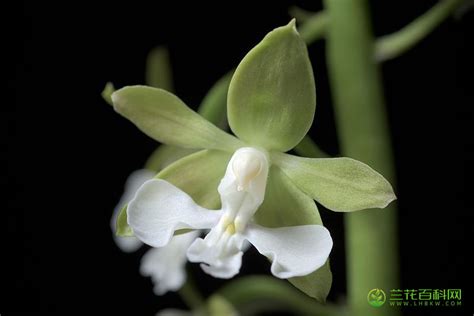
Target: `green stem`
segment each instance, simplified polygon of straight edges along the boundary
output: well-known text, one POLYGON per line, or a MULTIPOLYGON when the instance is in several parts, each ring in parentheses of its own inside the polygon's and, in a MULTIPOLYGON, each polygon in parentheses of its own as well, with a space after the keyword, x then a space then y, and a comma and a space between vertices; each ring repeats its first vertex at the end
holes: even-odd
MULTIPOLYGON (((331 27, 328 31, 328 41, 327 46, 328 66, 335 109, 335 115, 342 154, 365 162, 381 173, 393 183, 394 179, 394 170, 390 138, 389 134, 380 74, 377 64, 373 59, 374 40, 370 24, 370 15, 367 0, 324 0, 331 20, 331 27)), ((347 257, 348 299, 352 315, 360 316, 381 315, 399 315, 398 309, 386 305, 377 309, 370 306, 367 301, 367 293, 374 288, 381 288, 386 291, 398 287, 399 280, 396 208, 393 203, 384 210, 368 210, 346 214, 345 219, 347 257)))
POLYGON ((308 45, 324 37, 326 31, 328 27, 328 16, 325 12, 321 11, 313 14, 309 17, 298 27, 298 31, 303 39, 308 45))
POLYGON ((146 78, 146 84, 150 86, 163 89, 172 92, 173 90, 173 79, 171 65, 169 57, 169 52, 167 48, 163 46, 158 46, 150 51, 147 57, 145 74, 146 78))
MULTIPOLYGON (((375 59, 380 62, 396 58, 412 48, 427 36, 440 24, 450 16, 463 4, 463 0, 441 0, 429 10, 409 24, 405 26, 397 32, 383 36, 377 39, 375 45, 375 59)), ((329 26, 329 16, 323 11, 312 13, 293 6, 290 10, 290 14, 298 19, 301 24, 299 27, 299 31, 302 37, 308 45, 324 37, 329 26)))
POLYGON ((262 303, 263 307, 270 308, 264 303, 270 301, 277 302, 297 313, 303 315, 325 315, 329 316, 336 315, 343 315, 344 311, 340 308, 332 305, 323 305, 318 303, 314 300, 300 292, 288 284, 287 282, 266 276, 248 276, 236 280, 226 285, 215 293, 226 298, 232 305, 241 309, 250 304, 251 305, 262 303))
POLYGON ((288 10, 288 14, 292 17, 296 19, 298 23, 304 23, 312 17, 315 13, 315 12, 308 10, 302 8, 297 6, 290 6, 288 10))
POLYGON ((412 22, 396 32, 382 37, 377 40, 375 48, 375 56, 378 61, 388 60, 396 57, 402 54, 417 44, 455 11, 464 0, 442 0, 425 13, 417 18, 412 22))
POLYGON ((190 277, 189 273, 187 279, 185 283, 178 292, 183 301, 184 301, 189 308, 193 310, 197 310, 198 309, 204 305, 205 301, 203 297, 197 289, 193 281, 191 275, 190 277))

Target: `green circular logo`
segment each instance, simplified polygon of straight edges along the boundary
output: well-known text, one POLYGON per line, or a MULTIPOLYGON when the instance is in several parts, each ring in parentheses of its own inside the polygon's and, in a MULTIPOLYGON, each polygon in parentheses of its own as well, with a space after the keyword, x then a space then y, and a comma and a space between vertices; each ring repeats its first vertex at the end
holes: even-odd
POLYGON ((367 296, 368 303, 372 306, 375 307, 380 307, 384 304, 386 300, 386 296, 385 292, 381 289, 376 288, 371 290, 370 290, 367 296))

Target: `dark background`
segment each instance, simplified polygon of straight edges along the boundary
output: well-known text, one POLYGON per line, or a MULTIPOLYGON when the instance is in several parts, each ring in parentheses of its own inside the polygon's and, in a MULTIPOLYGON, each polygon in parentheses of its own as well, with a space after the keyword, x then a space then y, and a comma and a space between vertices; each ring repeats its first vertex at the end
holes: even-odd
MULTIPOLYGON (((1 104, 1 166, 7 168, 2 173, 2 229, 7 252, 2 251, 2 265, 0 315, 27 314, 62 315, 102 311, 112 314, 152 315, 162 307, 184 307, 176 294, 154 297, 150 281, 138 274, 138 264, 143 251, 132 255, 123 254, 114 246, 109 225, 110 215, 122 192, 123 183, 130 172, 140 167, 157 145, 104 103, 99 95, 105 83, 112 80, 117 87, 144 82, 145 57, 155 45, 166 45, 170 48, 177 94, 192 107, 196 106, 213 83, 236 64, 269 31, 288 22, 287 7, 295 3, 309 9, 320 9, 320 1, 290 1, 193 5, 183 2, 172 5, 159 1, 149 2, 108 3, 55 5, 30 1, 9 4, 3 11, 8 22, 4 27, 5 39, 6 99, 1 104)), ((410 308, 405 315, 472 315, 472 241, 473 221, 470 189, 473 154, 473 96, 472 80, 474 51, 467 43, 473 39, 473 11, 460 19, 447 21, 410 52, 383 65, 384 81, 397 166, 402 280, 402 288, 463 288, 463 308, 410 308)), ((334 156, 338 151, 325 65, 324 42, 318 42, 310 47, 318 89, 317 113, 312 135, 322 148, 334 156)), ((373 21, 376 34, 382 35, 396 30, 429 8, 437 1, 373 1, 373 21)), ((329 299, 333 301, 343 297, 345 290, 344 252, 342 215, 321 209, 322 215, 336 242, 331 256, 334 282, 329 299)), ((251 251, 244 257, 243 274, 267 272, 269 265, 264 258, 251 251)), ((224 283, 205 275, 192 266, 203 292, 208 293, 224 283)))

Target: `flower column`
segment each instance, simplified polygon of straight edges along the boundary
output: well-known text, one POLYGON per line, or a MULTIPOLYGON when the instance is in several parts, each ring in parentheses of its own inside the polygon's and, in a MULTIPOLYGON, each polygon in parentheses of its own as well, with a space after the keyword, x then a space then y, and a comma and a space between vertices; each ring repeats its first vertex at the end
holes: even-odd
MULTIPOLYGON (((341 148, 343 154, 370 164, 392 182, 394 177, 392 155, 379 70, 374 57, 374 43, 370 23, 368 3, 364 0, 326 0, 325 5, 328 9, 331 26, 328 31, 328 66, 335 109, 336 120, 341 148)), ((395 206, 393 204, 384 210, 373 210, 357 213, 346 214, 345 222, 348 257, 347 263, 348 285, 348 296, 353 315, 398 315, 397 309, 384 306, 380 309, 376 309, 367 304, 367 292, 373 288, 381 288, 387 291, 398 286, 398 266, 396 216, 395 206)))

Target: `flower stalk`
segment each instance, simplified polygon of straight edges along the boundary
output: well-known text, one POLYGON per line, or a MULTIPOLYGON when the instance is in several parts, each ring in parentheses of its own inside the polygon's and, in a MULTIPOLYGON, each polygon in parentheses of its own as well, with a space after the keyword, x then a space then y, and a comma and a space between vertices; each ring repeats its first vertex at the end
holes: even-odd
POLYGON ((178 292, 181 298, 186 304, 190 309, 197 310, 204 305, 205 301, 203 297, 200 292, 195 285, 191 274, 189 272, 186 281, 178 292))
MULTIPOLYGON (((374 37, 371 29, 369 8, 367 0, 325 0, 325 4, 332 25, 328 30, 327 44, 328 66, 335 109, 335 117, 342 154, 362 161, 371 165, 393 183, 394 179, 394 167, 380 72, 374 57, 374 37)), ((367 302, 366 297, 370 289, 379 288, 387 290, 397 288, 399 280, 396 206, 392 204, 383 210, 368 210, 345 215, 347 258, 348 299, 352 315, 360 316, 381 315, 381 310, 372 308, 367 302)), ((383 315, 399 315, 399 310, 383 305, 383 315)))
POLYGON ((428 35, 440 24, 454 12, 463 2, 463 0, 444 0, 439 2, 425 13, 395 33, 383 36, 376 41, 375 50, 375 57, 377 61, 383 61, 395 58, 403 54, 417 44, 428 35))

